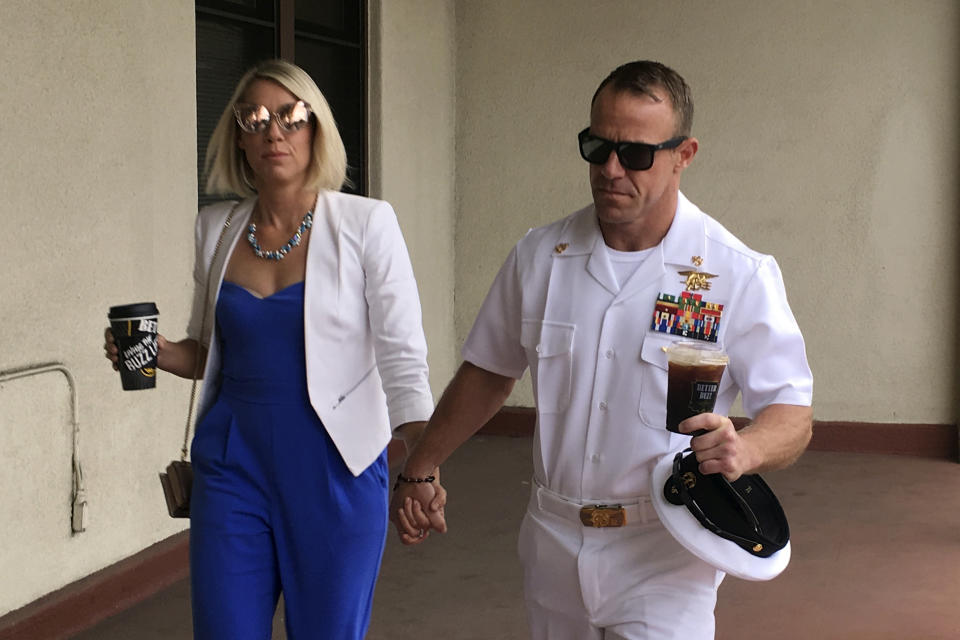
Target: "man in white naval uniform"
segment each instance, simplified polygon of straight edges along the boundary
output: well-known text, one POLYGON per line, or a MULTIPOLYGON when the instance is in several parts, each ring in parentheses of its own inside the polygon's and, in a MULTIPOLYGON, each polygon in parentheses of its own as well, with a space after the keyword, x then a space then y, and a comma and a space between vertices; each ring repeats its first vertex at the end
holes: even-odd
POLYGON ((593 204, 553 224, 531 230, 514 248, 497 276, 461 351, 465 361, 444 393, 424 435, 405 463, 391 506, 391 516, 404 543, 420 543, 430 529, 444 531, 444 490, 427 475, 503 406, 515 382, 529 365, 538 415, 533 446, 534 484, 519 542, 531 636, 539 640, 713 638, 716 591, 724 574, 687 551, 662 527, 650 503, 650 473, 659 457, 691 446, 704 474, 721 473, 729 479, 788 466, 802 453, 811 435, 812 379, 801 334, 789 306, 775 259, 751 250, 679 192, 680 177, 699 149, 691 133, 693 104, 686 83, 676 72, 656 62, 642 61, 622 65, 602 82, 592 101, 589 127, 580 134, 581 155, 588 161, 593 204), (666 431, 667 344, 691 338, 719 344, 730 355, 714 411, 683 421, 678 435, 666 431), (750 424, 738 431, 726 415, 739 391, 750 424), (695 438, 683 434, 707 430, 695 438))

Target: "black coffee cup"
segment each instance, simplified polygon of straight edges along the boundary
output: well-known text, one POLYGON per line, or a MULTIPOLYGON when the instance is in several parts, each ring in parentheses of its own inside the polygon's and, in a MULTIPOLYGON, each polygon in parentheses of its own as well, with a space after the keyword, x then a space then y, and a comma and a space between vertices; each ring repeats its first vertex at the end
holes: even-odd
POLYGON ((158 310, 154 302, 144 302, 110 307, 108 317, 115 342, 119 350, 118 357, 118 365, 121 377, 122 389, 127 390, 153 389, 156 383, 157 351, 157 326, 158 310))

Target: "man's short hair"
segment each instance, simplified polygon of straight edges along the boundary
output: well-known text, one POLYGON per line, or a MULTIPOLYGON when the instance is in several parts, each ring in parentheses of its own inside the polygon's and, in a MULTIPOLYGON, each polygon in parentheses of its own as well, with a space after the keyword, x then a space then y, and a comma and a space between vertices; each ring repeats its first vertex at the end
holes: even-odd
POLYGON ((596 101, 597 97, 604 87, 612 83, 614 90, 646 95, 658 101, 661 98, 652 91, 657 88, 665 90, 671 100, 676 122, 675 136, 690 136, 692 128, 694 106, 691 91, 685 80, 674 70, 658 62, 645 60, 626 63, 613 70, 600 84, 593 97, 591 105, 596 101))

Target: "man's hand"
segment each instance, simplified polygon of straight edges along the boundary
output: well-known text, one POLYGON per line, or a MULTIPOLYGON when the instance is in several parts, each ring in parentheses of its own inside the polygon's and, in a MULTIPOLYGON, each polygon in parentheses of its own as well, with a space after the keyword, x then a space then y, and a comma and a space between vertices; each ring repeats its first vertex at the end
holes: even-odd
POLYGON ((794 462, 804 451, 812 435, 812 409, 807 406, 772 404, 762 410, 749 425, 737 431, 729 418, 717 414, 707 413, 694 416, 680 423, 679 428, 681 433, 695 433, 703 429, 707 432, 692 438, 690 445, 699 463, 699 469, 702 474, 722 473, 726 479, 732 482, 744 474, 753 474, 785 468, 794 462))
POLYGON ((402 429, 401 435, 408 444, 409 454, 404 464, 402 475, 409 478, 424 478, 433 474, 435 481, 430 483, 400 482, 394 493, 390 507, 390 519, 396 527, 402 543, 409 545, 423 542, 431 529, 442 533, 446 532, 444 513, 447 495, 439 481, 439 467, 455 449, 483 426, 503 404, 512 390, 515 380, 483 369, 465 361, 444 392, 426 428, 421 430, 420 423, 411 423, 402 429))
POLYGON ((411 483, 401 482, 393 494, 390 506, 390 519, 395 526, 402 543, 406 545, 419 544, 427 538, 431 529, 444 534, 447 530, 444 513, 447 496, 446 491, 439 482, 439 470, 435 470, 433 474, 436 478, 432 483, 411 483))
POLYGON ((707 432, 692 438, 690 445, 699 463, 699 469, 702 474, 722 473, 728 481, 733 481, 757 466, 756 452, 752 450, 749 444, 737 431, 729 418, 714 413, 704 413, 684 420, 678 427, 681 433, 694 433, 703 429, 707 432))

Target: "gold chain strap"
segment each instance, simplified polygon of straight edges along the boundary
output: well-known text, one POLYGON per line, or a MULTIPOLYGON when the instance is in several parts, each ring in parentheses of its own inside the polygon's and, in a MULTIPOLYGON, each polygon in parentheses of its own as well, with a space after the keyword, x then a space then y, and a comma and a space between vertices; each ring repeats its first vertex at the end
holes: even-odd
POLYGON ((221 231, 211 260, 205 289, 204 304, 201 326, 200 337, 198 341, 195 359, 195 364, 188 413, 186 421, 183 445, 181 451, 181 461, 185 461, 187 456, 190 433, 197 388, 197 383, 200 372, 200 350, 202 346, 202 339, 205 333, 211 279, 215 262, 223 241, 226 230, 230 227, 233 217, 240 202, 236 202, 230 212, 221 231))

